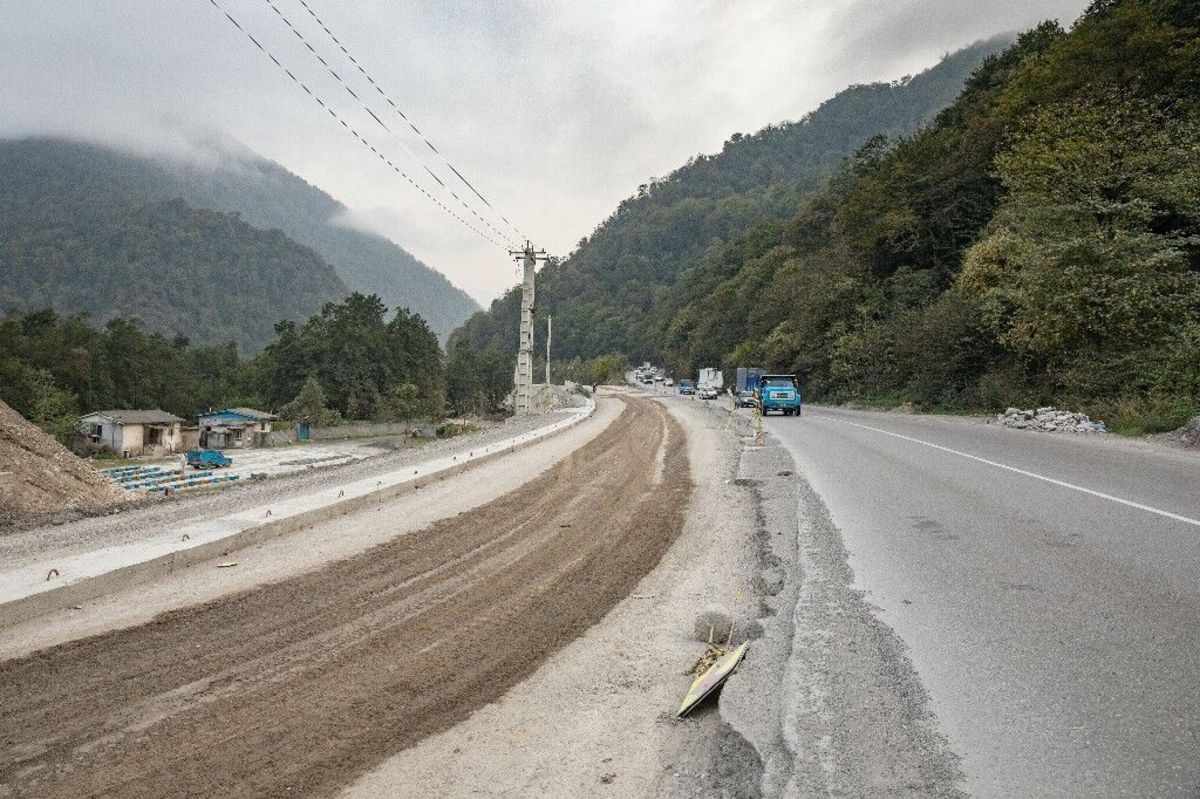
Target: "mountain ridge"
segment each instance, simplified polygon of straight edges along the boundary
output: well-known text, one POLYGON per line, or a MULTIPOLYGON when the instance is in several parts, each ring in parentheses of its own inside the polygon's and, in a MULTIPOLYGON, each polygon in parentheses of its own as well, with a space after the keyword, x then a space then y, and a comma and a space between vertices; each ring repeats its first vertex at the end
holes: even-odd
POLYGON ((310 248, 331 265, 348 290, 379 295, 388 306, 406 308, 424 317, 441 340, 480 306, 463 291, 386 237, 341 225, 337 219, 348 211, 345 206, 323 191, 278 164, 234 142, 205 139, 193 147, 197 158, 169 153, 138 154, 113 146, 66 137, 28 137, 0 141, 0 148, 44 149, 45 156, 76 164, 81 175, 105 176, 124 198, 160 203, 180 197, 192 207, 237 215, 248 224, 263 231, 280 230, 296 243, 310 248))
MULTIPOLYGON (((553 313, 563 321, 555 330, 555 348, 562 358, 589 357, 618 351, 638 360, 656 355, 656 340, 665 326, 660 309, 682 275, 700 262, 704 253, 735 238, 757 221, 790 218, 805 197, 818 191, 842 160, 875 135, 900 136, 911 133, 954 100, 970 72, 988 56, 1004 48, 1013 38, 1003 34, 951 53, 930 68, 903 81, 854 85, 843 90, 798 121, 771 125, 751 135, 733 134, 718 154, 696 156, 664 178, 640 186, 560 263, 548 265, 539 275, 539 313, 553 313)), ((494 345, 507 352, 515 352, 520 293, 515 288, 493 302, 488 310, 476 314, 451 336, 481 349, 494 345)))

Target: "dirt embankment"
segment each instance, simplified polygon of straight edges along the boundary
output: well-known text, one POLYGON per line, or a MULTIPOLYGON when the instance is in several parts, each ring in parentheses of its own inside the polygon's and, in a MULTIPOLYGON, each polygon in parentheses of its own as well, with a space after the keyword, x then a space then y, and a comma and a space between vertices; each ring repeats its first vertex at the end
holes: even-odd
POLYGON ((146 625, 56 647, 0 665, 0 786, 19 796, 328 795, 381 760, 459 721, 533 672, 546 658, 603 617, 658 562, 682 528, 691 482, 682 428, 659 405, 635 398, 608 429, 559 465, 519 489, 489 504, 307 575, 162 616, 146 625))
POLYGON ((125 492, 101 475, 85 461, 76 456, 4 403, 0 401, 0 515, 42 513, 72 508, 92 508, 114 504, 126 499, 125 492))

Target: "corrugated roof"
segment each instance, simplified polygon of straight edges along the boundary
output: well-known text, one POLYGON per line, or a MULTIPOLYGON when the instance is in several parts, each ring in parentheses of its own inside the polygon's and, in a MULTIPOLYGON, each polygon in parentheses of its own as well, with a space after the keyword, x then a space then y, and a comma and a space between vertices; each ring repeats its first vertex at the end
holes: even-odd
POLYGON ((101 415, 117 423, 150 424, 166 424, 182 422, 182 418, 158 409, 152 410, 103 410, 90 413, 84 416, 101 415))
POLYGON ((199 418, 218 416, 226 414, 232 414, 240 416, 253 421, 270 421, 278 419, 276 415, 245 407, 230 408, 214 410, 208 412, 199 414, 199 418))
POLYGON ((276 415, 250 408, 243 407, 229 408, 229 410, 260 421, 268 421, 278 419, 276 415))

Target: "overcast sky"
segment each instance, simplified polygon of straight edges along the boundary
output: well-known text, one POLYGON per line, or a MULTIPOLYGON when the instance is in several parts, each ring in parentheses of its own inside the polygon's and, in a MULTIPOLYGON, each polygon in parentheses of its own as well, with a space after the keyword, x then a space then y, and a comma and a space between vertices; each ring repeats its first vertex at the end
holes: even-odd
MULTIPOLYGON (((551 253, 565 254, 648 177, 665 175, 694 154, 717 151, 729 135, 800 117, 850 83, 897 79, 930 66, 947 52, 1000 32, 1025 29, 1045 18, 1072 23, 1087 0, 666 0, 526 2, 431 0, 306 0, 311 8, 423 132, 502 213, 551 253)), ((61 132, 144 150, 178 146, 197 129, 217 130, 272 158, 349 206, 356 223, 383 232, 485 303, 517 280, 507 255, 466 229, 379 162, 233 27, 208 0, 0 0, 0 136, 61 132)), ((439 160, 410 136, 401 141, 386 134, 313 58, 264 0, 217 0, 292 71, 396 163, 473 223, 482 225, 438 189, 404 147, 428 157, 428 165, 447 174, 439 160)), ((394 131, 401 122, 331 42, 298 0, 271 0, 394 131)))

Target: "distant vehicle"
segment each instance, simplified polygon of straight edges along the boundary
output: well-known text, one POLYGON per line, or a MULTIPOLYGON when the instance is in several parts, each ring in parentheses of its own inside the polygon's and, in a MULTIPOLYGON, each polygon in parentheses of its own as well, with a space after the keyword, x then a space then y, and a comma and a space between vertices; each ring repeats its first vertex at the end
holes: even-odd
POLYGON ((716 388, 710 386, 700 387, 697 393, 698 398, 702 400, 716 400, 719 394, 716 388))
POLYGON ((734 391, 739 394, 746 391, 753 392, 756 388, 758 381, 764 373, 763 368, 751 367, 737 367, 736 372, 734 391))
POLYGON ((232 458, 228 457, 218 450, 189 450, 186 454, 187 464, 196 469, 207 469, 227 467, 233 463, 232 458))
POLYGON ((695 384, 690 380, 681 380, 678 384, 678 393, 681 395, 695 395, 695 384))
POLYGON ((675 384, 672 378, 666 378, 665 381, 665 386, 670 387, 674 386, 675 384))
POLYGON ((736 406, 741 408, 756 407, 756 402, 754 390, 744 390, 734 394, 736 406))
POLYGON ((785 415, 801 415, 802 407, 802 397, 796 384, 796 379, 794 375, 762 375, 759 379, 755 391, 755 399, 763 415, 771 411, 778 411, 785 415))
POLYGON ((719 390, 723 387, 723 374, 720 369, 714 368, 701 368, 699 372, 698 386, 703 387, 710 387, 719 390))
POLYGON ((652 378, 654 382, 663 382, 664 378, 660 375, 656 375, 652 378))

